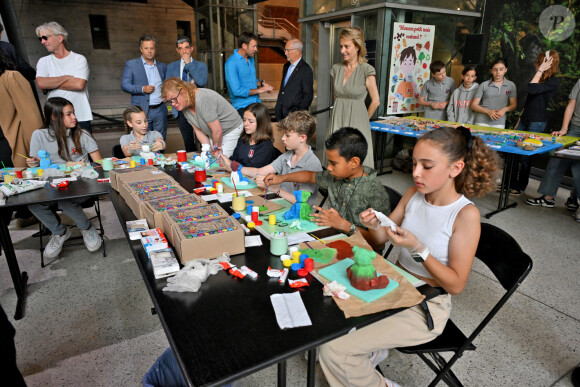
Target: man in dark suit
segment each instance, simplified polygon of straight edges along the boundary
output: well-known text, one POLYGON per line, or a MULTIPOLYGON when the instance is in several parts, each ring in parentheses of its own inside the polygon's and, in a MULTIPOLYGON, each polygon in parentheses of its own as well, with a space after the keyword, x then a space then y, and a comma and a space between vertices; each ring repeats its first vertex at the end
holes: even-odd
POLYGON ((278 121, 286 117, 290 112, 302 110, 308 111, 313 98, 313 73, 312 69, 302 58, 302 53, 303 45, 301 41, 295 39, 287 42, 285 46, 285 54, 288 61, 283 68, 283 75, 275 110, 276 117, 278 121))
POLYGON ((141 57, 127 61, 124 70, 121 87, 123 91, 131 94, 131 104, 140 106, 145 111, 149 125, 147 130, 155 130, 162 134, 165 141, 167 130, 167 108, 161 96, 161 86, 166 77, 167 69, 167 65, 155 60, 156 49, 155 46, 155 38, 151 35, 146 34, 140 37, 140 45, 141 57))
MULTIPOLYGON (((188 82, 194 83, 198 87, 205 87, 207 82, 208 74, 208 69, 206 64, 192 58, 193 47, 189 38, 185 36, 179 36, 176 41, 176 50, 181 59, 170 63, 167 68, 167 78, 176 77, 188 82)), ((179 128, 183 138, 186 152, 191 152, 196 151, 195 135, 192 127, 187 121, 183 113, 172 107, 172 114, 177 119, 179 128)))

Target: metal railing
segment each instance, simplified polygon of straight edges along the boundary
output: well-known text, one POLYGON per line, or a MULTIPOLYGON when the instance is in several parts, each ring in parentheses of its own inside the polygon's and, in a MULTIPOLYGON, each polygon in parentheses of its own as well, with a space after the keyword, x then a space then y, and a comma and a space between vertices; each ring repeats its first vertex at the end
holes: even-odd
POLYGON ((274 39, 281 38, 287 40, 293 39, 299 37, 299 29, 293 23, 288 20, 284 18, 270 17, 265 15, 262 13, 258 15, 258 24, 266 29, 272 29, 272 35, 267 37, 274 39), (277 31, 283 31, 282 33, 278 32, 278 36, 276 37, 277 31))

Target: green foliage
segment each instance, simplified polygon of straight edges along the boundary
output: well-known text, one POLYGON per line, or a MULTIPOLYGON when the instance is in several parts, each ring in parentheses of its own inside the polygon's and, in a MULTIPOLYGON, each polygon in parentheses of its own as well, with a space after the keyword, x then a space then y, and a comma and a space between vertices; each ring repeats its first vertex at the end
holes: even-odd
MULTIPOLYGON (((552 5, 562 5, 568 8, 574 15, 577 23, 580 23, 580 2, 576 1, 532 0, 487 0, 486 9, 491 20, 490 36, 487 54, 487 62, 491 63, 495 58, 504 57, 509 62, 508 78, 516 83, 518 90, 518 111, 521 111, 525 98, 525 86, 529 80, 536 54, 533 48, 533 44, 539 44, 542 50, 556 50, 560 58, 560 71, 557 75, 560 79, 560 88, 548 106, 549 116, 548 130, 559 128, 567 101, 568 94, 580 76, 580 33, 577 25, 572 35, 564 41, 549 40, 544 37, 539 28, 538 21, 543 10, 552 5)), ((513 127, 517 121, 517 115, 513 113, 507 116, 506 128, 513 127)))

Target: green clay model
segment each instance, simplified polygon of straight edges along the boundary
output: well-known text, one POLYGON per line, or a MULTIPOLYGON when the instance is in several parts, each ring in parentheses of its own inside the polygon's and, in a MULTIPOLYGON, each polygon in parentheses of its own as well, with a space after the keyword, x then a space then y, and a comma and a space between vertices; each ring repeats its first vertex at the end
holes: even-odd
POLYGON ((309 249, 301 250, 302 254, 306 254, 310 258, 312 258, 315 262, 325 264, 331 262, 337 252, 337 250, 333 248, 323 248, 321 249, 309 249))
POLYGON ((310 220, 310 215, 313 211, 307 201, 311 195, 310 191, 300 190, 298 191, 294 191, 293 194, 296 198, 296 202, 292 206, 289 211, 284 214, 284 218, 287 220, 297 219, 302 220, 310 220))
POLYGON ((371 264, 376 255, 375 251, 368 250, 354 245, 353 249, 354 257, 353 255, 354 264, 347 268, 347 275, 350 280, 352 286, 357 289, 364 291, 374 289, 381 289, 387 287, 389 283, 388 277, 384 275, 377 277, 375 267, 371 264))

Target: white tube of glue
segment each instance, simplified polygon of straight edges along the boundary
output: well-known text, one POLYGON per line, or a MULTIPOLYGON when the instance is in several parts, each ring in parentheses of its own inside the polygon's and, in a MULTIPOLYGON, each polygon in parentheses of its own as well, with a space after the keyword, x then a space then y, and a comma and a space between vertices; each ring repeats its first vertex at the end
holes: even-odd
POLYGON ((241 273, 255 279, 256 278, 258 278, 258 274, 257 273, 246 266, 242 266, 240 269, 241 273))
POLYGON ((285 284, 287 278, 289 273, 289 269, 285 268, 283 273, 281 277, 280 275, 279 282, 281 284, 285 284))

